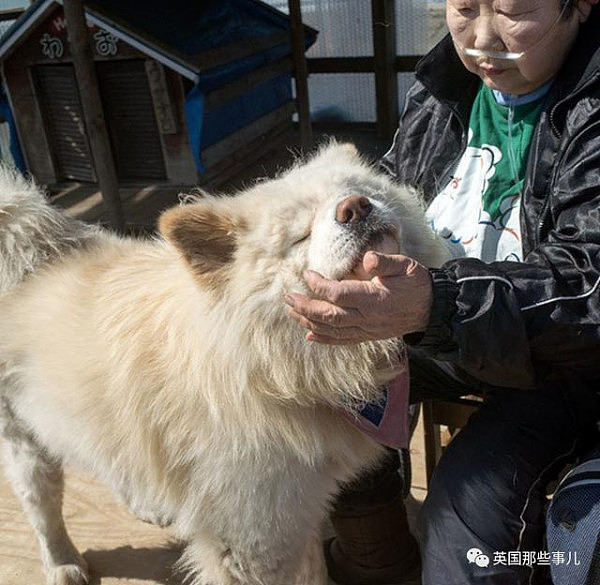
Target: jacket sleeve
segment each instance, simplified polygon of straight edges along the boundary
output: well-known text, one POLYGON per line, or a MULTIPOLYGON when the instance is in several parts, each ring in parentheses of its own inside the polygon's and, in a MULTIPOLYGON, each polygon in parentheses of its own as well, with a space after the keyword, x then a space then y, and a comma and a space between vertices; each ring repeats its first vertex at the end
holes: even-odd
POLYGON ((434 289, 434 299, 429 327, 418 344, 436 358, 454 361, 470 374, 489 384, 519 388, 533 388, 541 379, 577 375, 598 377, 600 372, 600 121, 596 111, 596 122, 588 125, 565 147, 550 192, 546 195, 548 228, 542 240, 522 262, 500 262, 489 264, 470 258, 451 260, 440 269, 431 271, 434 289))

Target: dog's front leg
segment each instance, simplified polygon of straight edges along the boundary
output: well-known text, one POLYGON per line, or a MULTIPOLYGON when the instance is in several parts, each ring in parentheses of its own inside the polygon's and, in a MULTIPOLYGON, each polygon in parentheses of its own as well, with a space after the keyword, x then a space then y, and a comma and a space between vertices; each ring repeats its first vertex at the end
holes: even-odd
POLYGON ((122 488, 116 492, 116 494, 122 504, 137 518, 143 522, 164 528, 170 526, 173 522, 166 512, 159 509, 153 509, 140 503, 130 494, 130 489, 122 488))
POLYGON ((328 579, 326 566, 323 551, 322 535, 318 533, 309 540, 302 556, 298 571, 293 581, 292 585, 328 585, 328 579))
POLYGON ((183 554, 177 565, 179 571, 187 574, 185 581, 193 585, 239 585, 244 582, 235 578, 231 572, 231 552, 228 546, 220 539, 205 533, 199 534, 189 541, 183 554))
POLYGON ((50 460, 44 450, 39 447, 31 436, 17 424, 8 406, 4 404, 4 411, 0 413, 0 430, 6 441, 4 445, 3 456, 7 476, 38 538, 48 585, 82 585, 88 582, 88 571, 86 562, 76 549, 67 533, 62 514, 62 502, 64 482, 62 469, 60 463, 50 460))
POLYGON ((189 573, 188 580, 195 585, 327 585, 328 581, 320 534, 311 537, 302 549, 299 560, 294 547, 278 551, 275 542, 265 549, 261 546, 243 551, 229 547, 223 541, 205 535, 190 541, 179 564, 179 569, 189 573))

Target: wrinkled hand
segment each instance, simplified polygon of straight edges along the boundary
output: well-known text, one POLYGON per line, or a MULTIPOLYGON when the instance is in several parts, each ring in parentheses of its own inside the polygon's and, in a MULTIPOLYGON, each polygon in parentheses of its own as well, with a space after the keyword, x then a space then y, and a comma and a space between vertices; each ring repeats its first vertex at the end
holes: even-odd
POLYGON ((364 270, 372 279, 364 281, 354 280, 336 281, 327 279, 313 271, 306 271, 305 279, 310 289, 317 298, 313 299, 299 293, 291 293, 285 296, 286 303, 292 308, 289 315, 309 330, 306 340, 329 344, 350 344, 365 341, 400 337, 406 334, 423 330, 427 327, 433 297, 431 280, 428 269, 411 258, 401 255, 385 255, 367 251, 363 260, 364 270))

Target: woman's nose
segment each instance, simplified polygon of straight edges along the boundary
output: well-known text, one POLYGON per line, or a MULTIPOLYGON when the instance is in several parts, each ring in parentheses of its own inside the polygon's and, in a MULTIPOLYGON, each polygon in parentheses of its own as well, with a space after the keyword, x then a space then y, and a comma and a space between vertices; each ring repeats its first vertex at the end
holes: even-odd
POLYGON ((504 49, 504 44, 498 31, 497 28, 494 17, 490 15, 479 15, 475 21, 474 26, 474 40, 473 47, 482 50, 492 50, 496 51, 504 49))

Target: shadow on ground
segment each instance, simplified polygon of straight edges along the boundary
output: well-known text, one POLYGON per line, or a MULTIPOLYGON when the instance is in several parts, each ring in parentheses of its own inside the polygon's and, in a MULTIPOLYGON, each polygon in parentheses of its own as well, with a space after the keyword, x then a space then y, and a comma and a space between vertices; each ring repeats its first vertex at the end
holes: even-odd
POLYGON ((163 547, 135 548, 128 546, 119 547, 111 550, 88 550, 83 555, 89 566, 90 572, 90 580, 89 585, 101 585, 104 578, 111 578, 147 581, 164 585, 180 585, 184 583, 185 575, 177 571, 175 565, 184 547, 176 542, 163 547))

